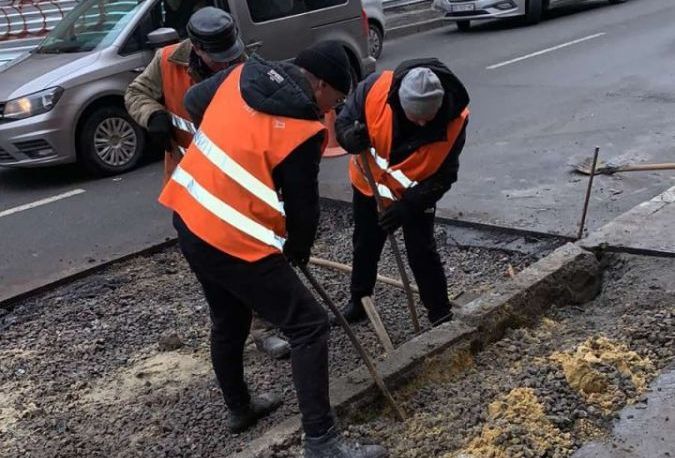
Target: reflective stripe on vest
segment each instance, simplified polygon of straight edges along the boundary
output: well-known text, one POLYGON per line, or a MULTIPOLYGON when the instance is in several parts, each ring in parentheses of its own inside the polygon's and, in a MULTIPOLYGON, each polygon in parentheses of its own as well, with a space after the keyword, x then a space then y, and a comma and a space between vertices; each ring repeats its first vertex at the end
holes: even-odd
POLYGON ((160 202, 178 213, 193 234, 220 251, 249 262, 253 262, 282 251, 286 233, 283 203, 277 192, 273 177, 273 169, 302 144, 318 133, 326 130, 319 120, 305 120, 262 113, 247 105, 239 91, 243 65, 238 65, 220 86, 205 113, 201 125, 181 162, 160 195, 160 202))
POLYGON ((162 78, 162 93, 164 100, 164 105, 170 116, 172 124, 174 127, 174 139, 178 144, 184 148, 188 148, 196 129, 193 124, 189 121, 190 116, 184 106, 183 100, 188 90, 194 83, 189 73, 189 69, 187 65, 172 62, 170 58, 176 50, 181 45, 180 43, 164 47, 162 51, 160 66, 162 78))
POLYGON ((185 171, 178 165, 172 176, 172 180, 184 187, 191 196, 200 204, 214 215, 241 231, 268 245, 272 246, 281 251, 285 242, 284 238, 276 235, 273 231, 246 216, 216 197, 198 183, 190 174, 185 171))
POLYGON ((267 186, 240 165, 225 152, 214 143, 202 132, 198 131, 193 139, 194 144, 204 156, 208 158, 210 162, 244 188, 284 216, 285 214, 283 204, 279 199, 276 190, 267 186))
MULTIPOLYGON (((388 102, 389 93, 393 82, 393 72, 385 70, 375 82, 366 96, 365 105, 366 122, 372 146, 368 159, 368 164, 371 170, 379 192, 387 204, 401 198, 406 190, 412 188, 435 173, 449 154, 462 131, 469 115, 468 107, 456 118, 449 122, 446 139, 421 146, 401 162, 392 166, 389 161, 393 140, 393 111, 388 102)), ((351 184, 364 195, 373 196, 372 190, 364 174, 360 158, 350 161, 349 172, 351 184)))
POLYGON ((193 123, 189 121, 174 113, 170 112, 170 116, 172 125, 178 129, 183 131, 193 136, 196 132, 196 129, 193 123))

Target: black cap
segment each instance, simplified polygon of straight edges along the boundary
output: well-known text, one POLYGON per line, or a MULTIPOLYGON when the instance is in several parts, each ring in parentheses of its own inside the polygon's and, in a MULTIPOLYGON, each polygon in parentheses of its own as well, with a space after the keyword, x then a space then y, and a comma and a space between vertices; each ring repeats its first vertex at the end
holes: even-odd
POLYGON ((306 70, 327 83, 335 89, 345 94, 349 93, 352 85, 351 68, 350 62, 343 45, 336 41, 323 41, 309 47, 299 53, 294 62, 298 66, 306 70))
POLYGON ((245 47, 240 37, 238 28, 232 16, 223 10, 215 7, 204 7, 195 12, 190 18, 187 27, 187 32, 189 37, 193 44, 204 50, 215 62, 229 62, 235 60, 241 56, 244 51, 245 47))

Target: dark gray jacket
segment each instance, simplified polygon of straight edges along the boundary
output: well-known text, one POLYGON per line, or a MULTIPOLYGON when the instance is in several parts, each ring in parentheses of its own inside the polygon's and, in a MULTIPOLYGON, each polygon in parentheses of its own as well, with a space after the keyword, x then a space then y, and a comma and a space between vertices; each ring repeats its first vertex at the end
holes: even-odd
MULTIPOLYGON (((394 78, 388 99, 394 113, 392 150, 390 156, 390 162, 393 166, 403 161, 421 146, 446 139, 448 124, 460 115, 469 103, 469 96, 463 84, 445 65, 435 58, 425 58, 405 61, 398 66, 394 72, 394 78), (423 127, 418 126, 408 121, 401 107, 398 95, 401 79, 414 67, 426 67, 432 70, 439 78, 445 89, 445 99, 435 119, 423 127)), ((459 157, 464 147, 466 136, 466 124, 443 164, 435 174, 405 192, 403 199, 420 211, 434 206, 457 180, 459 165, 459 157)), ((358 121, 365 124, 365 102, 368 93, 380 75, 373 74, 359 84, 352 95, 348 99, 336 120, 336 129, 338 141, 340 141, 341 133, 358 121)))

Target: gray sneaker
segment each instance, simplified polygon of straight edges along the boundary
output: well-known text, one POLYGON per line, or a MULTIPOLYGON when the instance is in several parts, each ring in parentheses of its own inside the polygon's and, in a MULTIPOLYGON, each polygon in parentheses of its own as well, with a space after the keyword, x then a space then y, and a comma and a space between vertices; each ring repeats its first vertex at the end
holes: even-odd
POLYGON ((257 350, 275 359, 282 359, 287 358, 290 354, 290 344, 285 340, 275 335, 271 335, 254 340, 257 350))
POLYGON ((325 435, 316 438, 306 437, 304 444, 304 458, 383 458, 388 457, 388 452, 384 447, 377 445, 372 445, 348 444, 333 426, 325 435))
POLYGON ((258 420, 268 415, 278 408, 282 403, 281 398, 273 393, 264 393, 257 396, 252 397, 249 405, 239 411, 231 411, 228 423, 228 427, 231 433, 237 434, 242 432, 257 423, 258 420))

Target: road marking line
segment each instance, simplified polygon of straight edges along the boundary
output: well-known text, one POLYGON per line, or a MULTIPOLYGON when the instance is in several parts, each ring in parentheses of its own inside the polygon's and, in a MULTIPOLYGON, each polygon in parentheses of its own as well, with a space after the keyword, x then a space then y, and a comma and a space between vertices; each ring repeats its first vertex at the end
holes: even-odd
POLYGON ((568 42, 549 48, 538 51, 527 55, 503 62, 486 67, 487 70, 491 70, 495 69, 524 60, 544 54, 570 46, 593 39, 600 37, 607 33, 602 32, 568 42))
POLYGON ((76 189, 71 191, 43 199, 19 206, 8 209, 0 212, 0 218, 16 213, 34 208, 40 206, 44 205, 80 194, 87 192, 83 189, 76 189))

